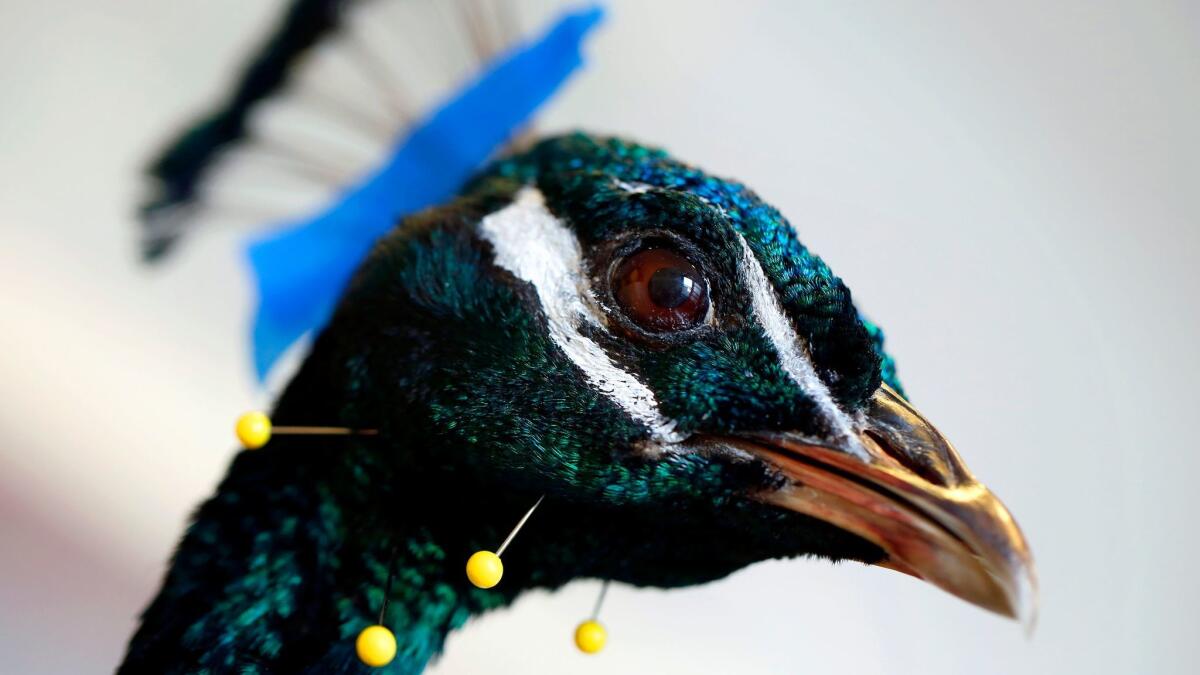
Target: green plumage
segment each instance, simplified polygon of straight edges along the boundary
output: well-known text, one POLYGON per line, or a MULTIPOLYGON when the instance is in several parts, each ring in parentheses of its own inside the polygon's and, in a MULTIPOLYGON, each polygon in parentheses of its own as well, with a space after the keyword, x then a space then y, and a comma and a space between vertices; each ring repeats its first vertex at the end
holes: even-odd
POLYGON ((385 623, 397 634, 401 653, 382 673, 418 673, 440 650, 447 633, 482 611, 503 606, 529 587, 556 587, 583 576, 671 588, 713 580, 760 559, 801 554, 872 561, 882 557, 877 547, 824 523, 763 505, 747 496, 781 479, 762 463, 728 453, 662 451, 647 445, 648 432, 587 381, 546 332, 546 320, 530 287, 493 264, 491 247, 478 236, 479 220, 509 203, 521 185, 537 186, 550 210, 577 234, 600 305, 611 309, 606 280, 612 261, 649 240, 674 242, 707 270, 715 316, 713 324, 685 336, 642 336, 614 315, 612 330, 591 329, 590 337, 654 392, 660 407, 685 435, 785 428, 826 435, 808 395, 784 374, 765 335, 752 323, 736 236, 744 237, 836 400, 853 412, 885 379, 895 385, 893 363, 882 354, 882 333, 860 319, 845 285, 802 245, 781 214, 738 183, 717 179, 644 146, 579 134, 544 141, 527 153, 500 161, 473 181, 455 203, 410 217, 373 249, 272 416, 276 423, 379 428, 380 436, 342 439, 278 438, 260 450, 239 454, 216 495, 199 509, 129 650, 123 673, 371 673, 354 658, 353 636, 378 616, 391 557, 396 573, 385 623), (547 500, 505 556, 506 576, 495 590, 477 590, 466 581, 462 565, 473 550, 494 548, 524 511, 543 493, 547 500))

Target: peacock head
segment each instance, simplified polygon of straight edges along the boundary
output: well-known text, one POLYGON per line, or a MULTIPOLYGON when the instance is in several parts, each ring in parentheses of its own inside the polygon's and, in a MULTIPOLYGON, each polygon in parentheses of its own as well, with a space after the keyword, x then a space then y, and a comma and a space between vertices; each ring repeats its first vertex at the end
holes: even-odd
POLYGON ((437 467, 460 495, 545 495, 561 518, 547 517, 546 541, 527 544, 558 567, 541 578, 549 583, 587 575, 644 585, 677 586, 715 578, 762 559, 802 555, 861 561, 910 573, 987 609, 1029 621, 1035 608, 1035 585, 1029 549, 1007 509, 972 476, 949 443, 904 399, 879 330, 860 316, 844 283, 804 246, 781 214, 739 183, 716 178, 643 145, 577 134, 550 139, 497 163, 470 184, 455 203, 411 217, 378 244, 360 269, 317 347, 329 358, 353 416, 398 440, 406 467, 437 467))

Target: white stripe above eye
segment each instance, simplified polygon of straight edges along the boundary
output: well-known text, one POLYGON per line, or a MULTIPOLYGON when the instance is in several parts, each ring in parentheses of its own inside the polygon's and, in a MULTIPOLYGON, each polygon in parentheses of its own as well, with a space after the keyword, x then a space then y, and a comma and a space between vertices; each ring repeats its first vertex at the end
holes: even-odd
POLYGON ((741 271, 746 285, 750 293, 754 315, 778 354, 781 367, 795 383, 803 389, 815 403, 833 431, 838 434, 849 452, 864 459, 870 458, 859 442, 850 418, 837 404, 826 384, 817 373, 806 348, 782 308, 774 288, 767 278, 761 265, 746 241, 739 232, 738 237, 743 253, 741 271))
POLYGON ((612 362, 602 347, 579 331, 583 321, 602 327, 602 316, 594 303, 582 267, 581 250, 576 236, 546 208, 543 196, 535 187, 523 187, 511 204, 482 218, 479 229, 482 237, 493 246, 496 264, 534 287, 546 318, 551 339, 582 372, 592 387, 617 404, 633 419, 648 428, 654 440, 671 444, 687 437, 676 431, 677 422, 661 414, 652 390, 612 362))

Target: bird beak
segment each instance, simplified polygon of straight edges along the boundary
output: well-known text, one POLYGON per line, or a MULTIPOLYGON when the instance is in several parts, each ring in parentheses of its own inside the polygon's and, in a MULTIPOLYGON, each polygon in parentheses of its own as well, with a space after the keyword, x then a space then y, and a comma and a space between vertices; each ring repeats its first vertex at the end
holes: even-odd
POLYGON ((820 519, 874 543, 888 554, 880 566, 898 570, 929 582, 973 604, 1018 620, 1030 631, 1036 618, 1037 588, 1031 552, 1017 524, 1002 503, 970 473, 953 447, 928 421, 894 390, 884 384, 873 396, 860 421, 858 437, 841 444, 818 442, 789 433, 752 433, 736 445, 760 457, 788 477, 785 486, 756 495, 761 501, 820 519))

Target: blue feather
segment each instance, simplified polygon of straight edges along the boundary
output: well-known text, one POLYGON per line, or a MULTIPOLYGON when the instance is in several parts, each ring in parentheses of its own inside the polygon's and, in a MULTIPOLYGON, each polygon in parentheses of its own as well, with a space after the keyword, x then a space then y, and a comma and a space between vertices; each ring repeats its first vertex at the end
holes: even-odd
POLYGON ((343 289, 372 244, 395 225, 398 218, 446 200, 453 195, 488 158, 513 135, 582 63, 580 48, 583 39, 604 15, 599 5, 563 15, 540 39, 512 50, 493 61, 478 78, 444 104, 397 145, 385 164, 361 183, 349 189, 341 200, 310 219, 288 224, 248 245, 248 255, 257 283, 259 302, 253 326, 253 355, 257 375, 261 381, 279 357, 298 339, 326 324, 343 289))

